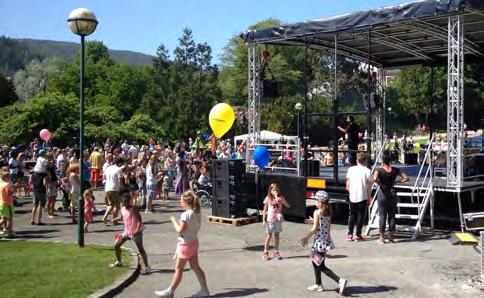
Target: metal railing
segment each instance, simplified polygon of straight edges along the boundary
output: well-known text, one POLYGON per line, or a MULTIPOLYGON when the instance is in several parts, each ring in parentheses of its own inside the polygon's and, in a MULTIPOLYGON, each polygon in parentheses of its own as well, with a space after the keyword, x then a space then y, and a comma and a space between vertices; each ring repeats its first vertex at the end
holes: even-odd
POLYGON ((432 165, 433 161, 431 159, 423 177, 421 183, 419 183, 427 160, 431 154, 433 141, 434 141, 435 135, 432 135, 428 142, 428 146, 427 148, 421 165, 416 179, 414 185, 412 189, 411 198, 412 203, 415 203, 414 197, 417 197, 417 201, 419 212, 421 207, 421 203, 420 196, 423 194, 421 193, 424 189, 426 193, 427 192, 432 182, 432 165))
MULTIPOLYGON (((296 136, 292 137, 286 137, 280 140, 280 142, 286 142, 290 141, 291 143, 287 143, 283 144, 279 143, 263 143, 264 139, 260 139, 261 143, 256 143, 254 142, 249 144, 247 152, 248 154, 252 155, 254 151, 257 146, 262 146, 266 147, 271 154, 271 159, 268 165, 263 168, 265 169, 269 169, 272 171, 288 171, 293 172, 299 176, 300 174, 300 162, 301 158, 300 145, 300 139, 296 136), (287 167, 275 165, 271 165, 271 162, 275 160, 275 157, 284 159, 284 153, 288 152, 293 153, 294 163, 295 161, 295 167, 287 167)), ((251 159, 251 163, 247 165, 248 172, 254 172, 258 167, 254 163, 253 159, 251 159)))

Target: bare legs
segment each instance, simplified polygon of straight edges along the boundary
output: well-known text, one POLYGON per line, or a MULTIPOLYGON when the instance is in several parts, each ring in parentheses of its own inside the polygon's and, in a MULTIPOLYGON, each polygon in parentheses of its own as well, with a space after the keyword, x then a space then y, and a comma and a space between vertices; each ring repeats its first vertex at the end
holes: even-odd
POLYGON ((188 260, 186 259, 177 259, 175 267, 175 274, 172 281, 170 285, 170 289, 174 292, 179 285, 182 279, 183 271, 185 264, 189 261, 191 268, 196 275, 199 282, 202 290, 207 290, 207 284, 205 274, 199 264, 198 260, 198 256, 194 256, 188 260))

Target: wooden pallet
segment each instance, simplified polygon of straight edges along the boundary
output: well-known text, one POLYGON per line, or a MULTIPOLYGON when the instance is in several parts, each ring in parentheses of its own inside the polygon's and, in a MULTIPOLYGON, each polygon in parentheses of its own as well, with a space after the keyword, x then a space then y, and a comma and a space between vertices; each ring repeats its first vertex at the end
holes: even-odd
POLYGON ((211 222, 227 225, 240 226, 260 221, 258 216, 253 216, 241 218, 229 218, 214 216, 207 216, 208 220, 211 222))

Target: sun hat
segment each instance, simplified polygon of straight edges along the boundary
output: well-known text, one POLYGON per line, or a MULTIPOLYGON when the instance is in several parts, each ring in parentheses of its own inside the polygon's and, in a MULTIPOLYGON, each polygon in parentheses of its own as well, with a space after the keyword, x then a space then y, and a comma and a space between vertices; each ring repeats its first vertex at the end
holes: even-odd
POLYGON ((327 192, 323 191, 318 191, 314 196, 314 198, 318 201, 323 202, 325 203, 329 201, 329 196, 327 192))

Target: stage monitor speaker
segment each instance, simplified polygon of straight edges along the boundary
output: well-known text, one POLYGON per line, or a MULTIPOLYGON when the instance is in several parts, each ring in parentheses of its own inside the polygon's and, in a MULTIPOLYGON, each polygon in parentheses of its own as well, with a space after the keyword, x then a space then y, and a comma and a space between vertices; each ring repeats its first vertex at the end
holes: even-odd
POLYGON ((241 194, 232 195, 225 197, 214 197, 212 207, 212 215, 216 216, 229 218, 234 217, 242 217, 247 215, 247 200, 245 195, 241 194))

